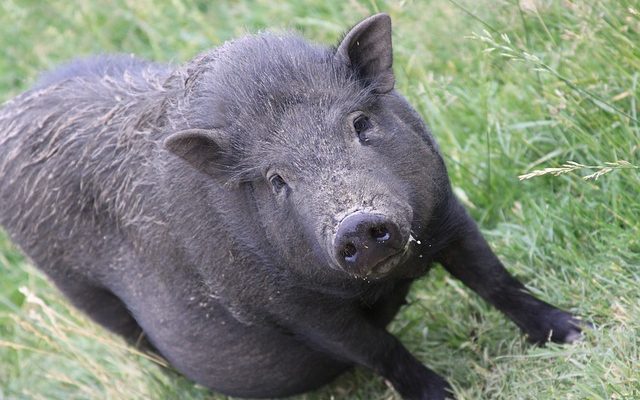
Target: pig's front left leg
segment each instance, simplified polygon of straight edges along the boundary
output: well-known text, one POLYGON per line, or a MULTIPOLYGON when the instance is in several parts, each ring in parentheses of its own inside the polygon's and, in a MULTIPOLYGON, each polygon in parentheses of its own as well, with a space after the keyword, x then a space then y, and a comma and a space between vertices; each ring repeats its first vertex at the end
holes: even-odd
POLYGON ((528 336, 529 341, 536 343, 543 343, 550 340, 559 343, 571 343, 581 337, 581 328, 584 324, 572 315, 536 298, 517 280, 509 274, 497 257, 492 251, 475 223, 459 203, 454 218, 460 228, 456 237, 440 255, 438 261, 453 275, 513 320, 528 336))
POLYGON ((437 374, 426 367, 405 348, 400 341, 384 329, 373 325, 357 306, 347 307, 343 304, 330 304, 334 300, 326 301, 314 301, 307 304, 304 299, 296 298, 286 302, 286 312, 275 316, 284 329, 291 331, 312 348, 327 353, 337 360, 345 361, 369 368, 388 380, 403 398, 409 400, 441 400, 452 397, 447 382, 437 374))

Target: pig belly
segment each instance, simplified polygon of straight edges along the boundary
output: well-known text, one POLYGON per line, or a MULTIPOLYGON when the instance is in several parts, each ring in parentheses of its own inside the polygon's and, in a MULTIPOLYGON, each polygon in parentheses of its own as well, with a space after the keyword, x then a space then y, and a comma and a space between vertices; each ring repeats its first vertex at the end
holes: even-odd
POLYGON ((308 347, 292 336, 269 326, 259 325, 247 325, 238 321, 221 305, 213 301, 205 303, 189 300, 189 295, 180 295, 181 290, 158 290, 162 285, 151 285, 153 290, 145 291, 135 290, 138 294, 147 292, 136 299, 129 298, 126 303, 152 344, 174 367, 190 379, 216 391, 232 396, 254 398, 284 397, 315 389, 331 381, 351 366, 308 347))

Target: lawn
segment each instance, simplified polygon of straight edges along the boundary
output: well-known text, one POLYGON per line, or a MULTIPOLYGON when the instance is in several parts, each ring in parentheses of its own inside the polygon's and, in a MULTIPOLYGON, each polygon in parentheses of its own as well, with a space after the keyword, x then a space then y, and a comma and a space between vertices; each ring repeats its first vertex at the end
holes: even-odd
MULTIPOLYGON (((640 90, 640 1, 636 0, 412 0, 395 1, 295 0, 282 1, 146 0, 75 1, 3 0, 0 4, 0 100, 6 100, 30 86, 40 72, 79 55, 119 52, 134 53, 151 59, 180 63, 201 51, 248 32, 292 29, 315 41, 333 44, 347 27, 373 12, 386 11, 393 17, 396 87, 409 98, 431 127, 445 155, 453 185, 508 268, 543 299, 574 312, 595 325, 576 345, 536 347, 527 344, 514 325, 439 268, 414 285, 408 304, 389 328, 426 364, 450 380, 459 399, 640 399, 640 123, 638 113, 640 90)), ((136 352, 73 309, 0 232, 0 399, 224 399, 195 385, 163 365, 162 360, 136 352)), ((300 399, 389 399, 397 397, 377 375, 358 369, 316 393, 307 394, 300 399)))

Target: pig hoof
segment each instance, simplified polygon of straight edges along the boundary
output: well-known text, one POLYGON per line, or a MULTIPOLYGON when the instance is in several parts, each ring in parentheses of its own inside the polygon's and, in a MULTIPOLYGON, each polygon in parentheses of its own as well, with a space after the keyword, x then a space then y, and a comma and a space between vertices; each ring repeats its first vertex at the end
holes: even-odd
POLYGON ((455 399, 452 388, 446 380, 436 375, 432 375, 425 382, 423 381, 424 386, 421 388, 417 388, 407 391, 399 391, 404 400, 451 400, 455 399))
POLYGON ((590 324, 575 317, 571 314, 560 310, 555 310, 547 315, 540 327, 532 332, 529 332, 529 336, 528 340, 536 344, 543 344, 550 341, 555 343, 566 344, 571 344, 582 340, 583 336, 583 329, 592 327, 590 324))
POLYGON ((584 337, 583 332, 586 329, 592 329, 594 328, 593 324, 582 320, 572 316, 569 322, 572 326, 564 336, 564 338, 557 343, 563 343, 570 344, 581 341, 584 337))
POLYGON ((564 343, 571 344, 573 343, 581 340, 583 336, 581 331, 577 330, 576 330, 569 332, 565 337, 562 342, 564 343))

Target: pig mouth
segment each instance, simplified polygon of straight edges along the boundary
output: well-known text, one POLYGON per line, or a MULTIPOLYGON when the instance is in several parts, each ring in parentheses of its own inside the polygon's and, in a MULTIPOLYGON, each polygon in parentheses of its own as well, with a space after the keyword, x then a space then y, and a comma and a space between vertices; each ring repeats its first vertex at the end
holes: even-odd
POLYGON ((386 258, 375 265, 369 269, 369 270, 365 275, 366 278, 379 279, 385 278, 392 273, 396 267, 402 263, 407 259, 409 255, 408 246, 406 246, 398 252, 386 258))

